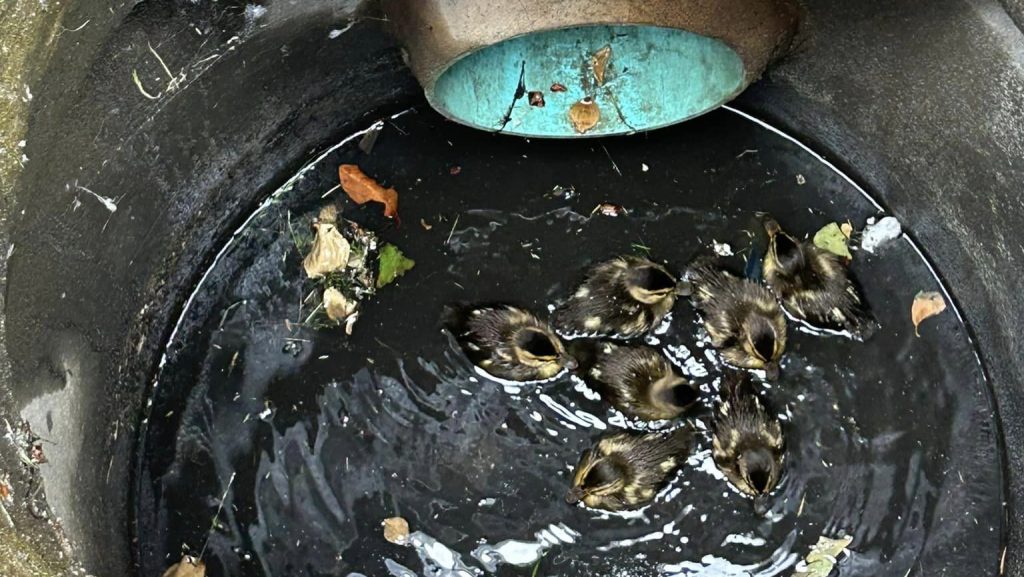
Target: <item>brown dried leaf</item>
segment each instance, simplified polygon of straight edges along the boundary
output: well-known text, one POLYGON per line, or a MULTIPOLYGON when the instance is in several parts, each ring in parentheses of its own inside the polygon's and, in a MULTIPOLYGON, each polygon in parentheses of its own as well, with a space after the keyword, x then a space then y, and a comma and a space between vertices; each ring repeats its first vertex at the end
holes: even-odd
POLYGON ((393 517, 384 520, 382 524, 384 528, 383 531, 385 540, 391 543, 399 545, 405 545, 408 541, 410 530, 408 522, 403 517, 393 517))
POLYGON ((612 55, 612 49, 610 45, 606 45, 594 53, 591 57, 591 65, 596 82, 598 86, 603 86, 608 63, 612 55))
POLYGON ((840 229, 844 236, 849 240, 853 232, 853 226, 848 222, 840 224, 840 229))
POLYGON ((528 93, 529 103, 532 106, 541 107, 545 107, 545 101, 543 92, 539 91, 531 91, 528 93))
POLYGON ((353 201, 360 205, 372 201, 379 202, 385 205, 384 215, 390 218, 397 218, 398 212, 398 192, 393 188, 385 188, 363 172, 357 165, 344 164, 339 166, 339 175, 342 188, 353 201))
POLYGON ((337 210, 332 204, 323 208, 318 219, 314 225, 316 234, 312 248, 303 261, 303 266, 309 278, 318 278, 326 274, 344 269, 348 263, 350 256, 350 245, 337 228, 337 210))
POLYGON ((566 86, 560 83, 555 82, 551 85, 550 90, 552 92, 566 92, 567 90, 566 86))
POLYGON ((594 127, 600 119, 600 110, 596 102, 590 97, 585 97, 571 106, 568 113, 569 119, 575 131, 582 134, 585 133, 594 127))
POLYGON ((420 223, 424 230, 428 231, 432 229, 433 225, 429 224, 426 220, 421 218, 421 219, 420 223))
POLYGON ((911 315, 915 330, 915 335, 920 336, 918 330, 920 323, 926 319, 936 315, 942 312, 946 309, 946 303, 942 294, 932 291, 921 291, 916 295, 912 305, 911 315))
POLYGON ((198 559, 185 555, 180 562, 170 567, 163 575, 163 577, 205 577, 205 563, 198 559))
POLYGON ((348 300, 337 288, 329 287, 324 291, 323 300, 324 308, 329 318, 336 322, 342 322, 355 312, 358 302, 348 300))

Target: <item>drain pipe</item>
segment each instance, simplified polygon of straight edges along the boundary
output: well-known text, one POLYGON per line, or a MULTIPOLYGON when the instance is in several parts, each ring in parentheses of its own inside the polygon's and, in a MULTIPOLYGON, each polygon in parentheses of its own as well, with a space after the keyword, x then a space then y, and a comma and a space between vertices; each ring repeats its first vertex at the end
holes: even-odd
POLYGON ((382 0, 392 31, 405 47, 406 60, 423 87, 428 102, 443 115, 455 121, 482 130, 534 137, 585 137, 632 133, 668 126, 712 110, 735 97, 762 74, 766 66, 789 46, 798 21, 798 10, 792 0, 491 0, 382 0))

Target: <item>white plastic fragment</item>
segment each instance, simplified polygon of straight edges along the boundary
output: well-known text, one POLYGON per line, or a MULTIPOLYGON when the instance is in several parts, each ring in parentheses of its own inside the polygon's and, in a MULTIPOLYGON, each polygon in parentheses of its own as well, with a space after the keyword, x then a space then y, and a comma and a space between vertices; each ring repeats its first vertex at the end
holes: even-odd
POLYGON ((890 216, 886 216, 875 222, 870 218, 862 234, 861 241, 861 248, 868 252, 874 253, 885 245, 901 236, 902 232, 901 226, 898 220, 894 217, 890 216))

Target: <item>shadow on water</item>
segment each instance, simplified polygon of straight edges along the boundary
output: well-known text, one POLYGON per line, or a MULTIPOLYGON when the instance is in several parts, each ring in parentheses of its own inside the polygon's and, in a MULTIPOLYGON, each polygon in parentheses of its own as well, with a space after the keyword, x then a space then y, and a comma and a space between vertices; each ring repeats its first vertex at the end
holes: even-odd
MULTIPOLYGON (((958 491, 970 496, 955 522, 973 524, 978 545, 997 542, 1001 478, 983 372, 963 326, 950 312, 928 321, 917 339, 909 319, 910 302, 918 290, 938 290, 938 282, 910 244, 900 239, 874 255, 859 251, 852 266, 883 329, 866 344, 792 331, 781 380, 768 392, 787 433, 787 473, 766 519, 754 516, 749 502, 728 486, 711 461, 705 410, 699 418, 697 452, 655 502, 637 513, 611 515, 568 506, 563 499, 580 452, 602 433, 630 425, 580 382, 565 376, 548 383, 518 387, 496 383, 476 374, 438 324, 441 308, 455 301, 512 301, 542 314, 569 290, 586 264, 620 253, 650 254, 678 270, 695 255, 727 243, 737 270, 759 245, 754 213, 767 210, 792 232, 812 232, 827 222, 850 220, 859 228, 877 208, 844 179, 798 146, 727 110, 654 134, 590 142, 534 142, 473 132, 418 109, 387 121, 371 155, 361 152, 354 137, 303 172, 244 226, 198 289, 169 348, 141 446, 138 515, 139 557, 143 574, 153 575, 205 543, 210 575, 531 575, 702 576, 788 575, 820 535, 854 537, 842 575, 904 577, 938 524, 951 522, 942 500, 958 491), (352 162, 401 192, 401 228, 383 220, 375 206, 346 206, 344 216, 373 229, 417 261, 415 269, 366 303, 353 335, 304 326, 309 290, 292 237, 296 227, 307 227, 344 162, 352 162), (380 521, 393 515, 409 519, 414 547, 399 547, 383 540, 380 521), (961 455, 962 436, 986 433, 992 437, 988 453, 961 455), (615 218, 591 213, 602 202, 623 205, 629 214, 615 218), (227 495, 212 533, 209 525, 227 495)), ((719 383, 719 361, 703 340, 690 304, 681 301, 667 324, 650 338, 702 387, 704 406, 710 409, 719 383)))

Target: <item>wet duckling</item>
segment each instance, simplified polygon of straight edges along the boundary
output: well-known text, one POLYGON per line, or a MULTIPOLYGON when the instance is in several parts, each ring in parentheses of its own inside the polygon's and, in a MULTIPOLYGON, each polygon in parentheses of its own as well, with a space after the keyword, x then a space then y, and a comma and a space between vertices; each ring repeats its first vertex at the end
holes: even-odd
POLYGON ((877 328, 877 323, 869 315, 841 257, 815 245, 812 240, 799 241, 785 232, 775 220, 768 218, 763 225, 769 236, 769 243, 763 265, 763 276, 768 286, 781 300, 787 311, 796 317, 816 327, 848 332, 854 339, 863 341, 871 336, 877 328))
POLYGON ((666 268, 649 260, 633 256, 622 256, 597 264, 589 269, 583 282, 568 300, 554 312, 554 325, 564 333, 632 338, 644 334, 659 324, 672 308, 676 302, 678 281, 666 268))
POLYGON ((573 486, 566 496, 566 501, 571 504, 582 502, 588 507, 612 511, 638 508, 650 502, 667 482, 671 474, 684 464, 692 448, 692 431, 686 426, 673 431, 664 433, 618 433, 603 437, 594 447, 584 452, 575 470, 573 486))
POLYGON ((695 386, 677 373, 672 364, 656 349, 646 346, 628 346, 605 342, 597 345, 596 357, 592 367, 586 373, 587 378, 615 407, 628 416, 650 421, 674 419, 696 402, 699 394, 695 386))
POLYGON ((784 439, 779 419, 759 396, 748 375, 730 370, 724 377, 719 399, 713 417, 713 457, 717 466, 737 489, 754 498, 755 513, 764 514, 768 509, 768 496, 775 488, 782 474, 784 453, 784 439))
POLYGON ((578 364, 567 352, 562 342, 549 325, 528 311, 508 305, 470 307, 460 311, 449 308, 446 324, 473 363, 494 377, 514 381, 534 381, 552 378, 565 369, 574 370, 578 364))
POLYGON ((695 306, 702 315, 704 324, 714 347, 718 349, 726 363, 736 367, 765 370, 769 380, 777 379, 779 371, 779 360, 784 352, 787 335, 786 318, 781 308, 771 292, 762 286, 749 280, 740 278, 715 266, 710 258, 701 258, 694 262, 686 273, 681 289, 684 294, 690 294, 695 306))

